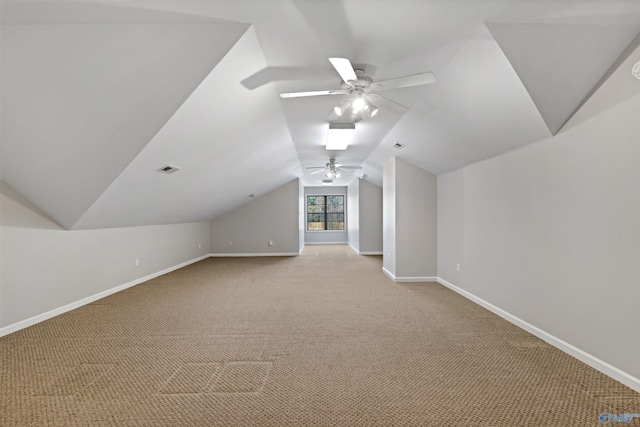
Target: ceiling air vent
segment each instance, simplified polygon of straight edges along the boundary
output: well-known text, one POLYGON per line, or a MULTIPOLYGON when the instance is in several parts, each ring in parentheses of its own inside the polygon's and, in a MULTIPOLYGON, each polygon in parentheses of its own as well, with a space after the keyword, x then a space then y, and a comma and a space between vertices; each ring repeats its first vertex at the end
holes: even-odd
POLYGON ((157 171, 167 174, 172 174, 180 170, 181 169, 177 167, 172 165, 167 165, 162 167, 157 171))
POLYGON ((392 146, 395 148, 399 150, 403 149, 406 146, 398 142, 397 142, 392 146))

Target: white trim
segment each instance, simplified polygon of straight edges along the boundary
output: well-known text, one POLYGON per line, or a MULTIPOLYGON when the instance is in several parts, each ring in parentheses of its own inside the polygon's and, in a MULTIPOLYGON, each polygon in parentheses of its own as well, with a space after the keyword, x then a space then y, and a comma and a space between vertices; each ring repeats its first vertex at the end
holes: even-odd
POLYGON ((382 269, 385 274, 391 278, 394 282, 398 283, 421 282, 437 282, 438 277, 397 277, 384 267, 382 269))
POLYGON ((264 257, 287 256, 299 256, 301 252, 284 252, 280 253, 212 253, 208 255, 211 257, 264 257))
POLYGON ((338 242, 306 242, 305 240, 305 244, 308 245, 348 245, 348 242, 344 241, 338 242))
POLYGON ((360 255, 383 255, 383 251, 361 251, 357 249, 349 242, 348 243, 348 244, 351 248, 353 250, 360 255))
POLYGON ((46 312, 12 324, 4 327, 0 328, 0 337, 10 334, 54 317, 98 300, 118 292, 160 276, 184 267, 191 264, 210 257, 210 254, 199 257, 151 274, 132 281, 101 292, 52 310, 46 312))
POLYGON ((636 391, 640 393, 640 379, 635 377, 584 351, 519 318, 455 285, 439 277, 438 276, 437 281, 444 286, 487 309, 497 315, 543 340, 549 344, 559 349, 581 361, 604 374, 618 381, 636 391))
POLYGON ((420 282, 437 282, 437 277, 395 277, 395 282, 399 283, 420 282))

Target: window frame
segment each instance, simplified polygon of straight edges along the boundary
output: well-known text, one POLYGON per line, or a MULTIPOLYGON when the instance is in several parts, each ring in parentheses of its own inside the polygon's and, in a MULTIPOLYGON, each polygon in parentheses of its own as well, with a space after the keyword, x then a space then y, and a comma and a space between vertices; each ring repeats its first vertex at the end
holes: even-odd
POLYGON ((344 194, 331 193, 321 194, 314 193, 305 194, 305 232, 314 233, 318 232, 320 233, 333 232, 337 232, 342 233, 347 231, 347 217, 346 219, 347 211, 346 206, 347 200, 347 196, 344 194), (308 197, 323 197, 325 204, 325 210, 324 214, 325 218, 325 229, 321 230, 310 230, 308 227, 308 217, 309 213, 308 208, 308 197), (342 205, 344 210, 341 212, 343 216, 343 229, 339 230, 326 229, 327 225, 327 214, 326 210, 327 202, 327 197, 335 197, 333 196, 342 197, 343 201, 342 205))

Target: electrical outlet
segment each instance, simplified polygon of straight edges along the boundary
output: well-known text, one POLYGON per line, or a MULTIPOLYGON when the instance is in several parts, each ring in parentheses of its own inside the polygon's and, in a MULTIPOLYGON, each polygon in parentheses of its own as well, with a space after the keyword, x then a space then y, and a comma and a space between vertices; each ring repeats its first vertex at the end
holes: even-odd
POLYGON ((135 266, 139 266, 140 265, 140 261, 139 259, 135 259, 135 266))
POLYGON ((269 246, 273 246, 274 242, 271 240, 269 240, 268 243, 269 246))
POLYGON ((232 246, 232 241, 229 241, 228 244, 228 246, 232 246))
POLYGON ((460 263, 457 263, 456 266, 456 271, 459 272, 461 271, 461 267, 460 263))
POLYGON ((200 249, 202 248, 202 244, 200 242, 198 245, 199 250, 200 249))

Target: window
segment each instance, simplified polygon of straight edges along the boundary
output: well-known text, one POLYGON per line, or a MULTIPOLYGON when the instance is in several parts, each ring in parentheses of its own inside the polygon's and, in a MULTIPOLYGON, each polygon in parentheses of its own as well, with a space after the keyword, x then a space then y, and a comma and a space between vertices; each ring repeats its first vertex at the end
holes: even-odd
POLYGON ((307 196, 306 202, 307 208, 307 231, 338 230, 345 230, 344 215, 344 195, 315 195, 313 196, 307 196))

